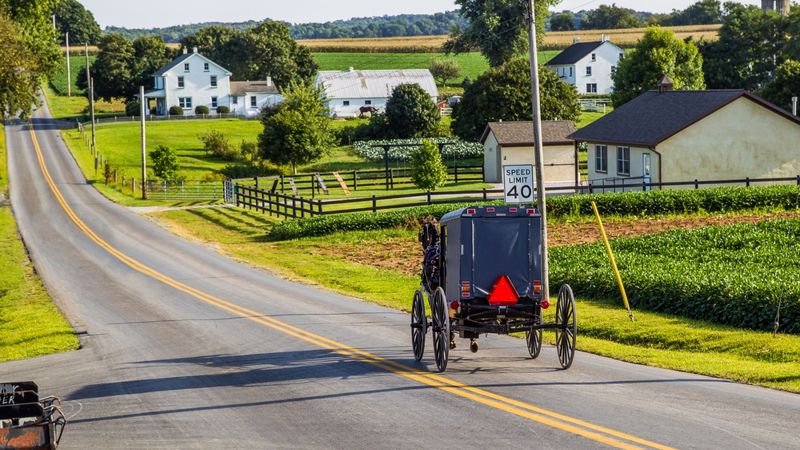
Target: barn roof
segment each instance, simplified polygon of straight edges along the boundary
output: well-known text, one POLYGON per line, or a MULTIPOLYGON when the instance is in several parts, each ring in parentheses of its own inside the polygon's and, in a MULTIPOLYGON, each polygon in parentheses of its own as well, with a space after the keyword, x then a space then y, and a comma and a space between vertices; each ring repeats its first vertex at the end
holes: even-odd
POLYGON ((327 99, 340 98, 388 98, 395 87, 401 84, 415 83, 419 85, 432 97, 438 96, 438 91, 434 80, 429 70, 425 69, 385 70, 355 70, 351 69, 344 71, 319 71, 315 83, 322 86, 327 99))
POLYGON ((230 87, 231 95, 238 96, 243 96, 249 93, 270 93, 277 94, 278 92, 277 88, 271 80, 266 80, 262 81, 230 81, 230 87))
MULTIPOLYGON (((510 121, 508 122, 490 122, 485 129, 480 141, 483 145, 491 131, 494 135, 500 146, 509 147, 534 146, 533 122, 529 121, 510 121)), ((575 132, 576 128, 573 122, 560 120, 561 121, 542 121, 542 144, 546 146, 549 145, 572 145, 575 141, 568 137, 571 133, 575 132)))
MULTIPOLYGON (((652 148, 688 127, 710 115, 739 98, 746 98, 788 119, 800 124, 800 120, 773 104, 744 90, 707 90, 703 91, 649 91, 623 105, 607 115, 569 136, 578 141, 639 146, 652 148)), ((741 124, 745 129, 748 124, 741 124)))

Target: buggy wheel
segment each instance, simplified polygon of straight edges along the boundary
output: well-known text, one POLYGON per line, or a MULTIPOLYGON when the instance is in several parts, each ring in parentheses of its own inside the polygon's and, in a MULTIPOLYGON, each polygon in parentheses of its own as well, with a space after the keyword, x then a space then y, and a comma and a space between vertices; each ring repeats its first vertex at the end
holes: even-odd
POLYGON ((439 372, 444 372, 446 369, 449 355, 450 343, 450 319, 448 315, 446 296, 443 289, 439 286, 434 293, 431 307, 432 311, 433 339, 434 353, 436 365, 439 372))
POLYGON ((415 360, 420 361, 424 355, 425 339, 428 324, 423 297, 421 290, 417 290, 414 295, 412 304, 411 323, 411 330, 412 344, 415 360))
POLYGON ((559 291, 556 312, 556 345, 559 361, 563 369, 568 369, 571 365, 574 359, 577 329, 574 299, 574 296, 570 285, 564 284, 559 291))
POLYGON ((526 332, 526 341, 529 352, 532 359, 536 359, 539 355, 542 347, 542 330, 540 327, 542 322, 541 313, 541 308, 537 306, 532 326, 531 324, 531 330, 526 332))

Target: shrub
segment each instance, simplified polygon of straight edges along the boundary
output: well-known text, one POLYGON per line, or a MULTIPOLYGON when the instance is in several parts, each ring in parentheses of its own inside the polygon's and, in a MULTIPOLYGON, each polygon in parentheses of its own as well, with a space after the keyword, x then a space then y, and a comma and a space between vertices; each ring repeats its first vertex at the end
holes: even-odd
POLYGON ((169 115, 179 115, 177 116, 183 115, 184 112, 182 108, 178 106, 171 106, 168 111, 169 115))
POLYGON ((231 145, 227 137, 222 132, 215 130, 211 130, 206 133, 198 136, 198 137, 203 143, 206 154, 210 153, 223 159, 230 160, 236 160, 241 156, 240 151, 231 145))
POLYGON ((217 107, 216 112, 219 114, 226 114, 230 113, 230 108, 227 106, 221 105, 217 107))
POLYGON ((437 145, 428 140, 422 140, 422 146, 416 149, 412 154, 411 161, 411 165, 413 169, 412 178, 414 185, 423 190, 432 191, 439 187, 443 186, 447 181, 447 168, 442 162, 437 145))
POLYGON ((253 142, 242 141, 240 148, 240 152, 243 157, 249 158, 251 162, 255 162, 258 158, 258 152, 257 143, 253 142))
POLYGON ((441 119, 440 111, 427 92, 417 84, 411 83, 396 86, 386 104, 386 120, 391 130, 397 137, 406 138, 428 136, 435 132, 441 119))
POLYGON ((199 105, 195 107, 195 114, 200 115, 205 115, 209 114, 209 109, 207 106, 203 105, 199 105))
POLYGON ((159 145, 149 153, 152 163, 152 168, 155 176, 163 180, 173 180, 177 178, 179 168, 175 152, 169 147, 163 145, 159 145))
MULTIPOLYGON (((479 158, 483 157, 483 147, 480 143, 466 142, 451 138, 431 138, 430 141, 436 144, 444 142, 454 142, 443 147, 442 154, 442 158, 449 160, 458 160, 479 158)), ((389 140, 355 141, 353 145, 359 155, 372 161, 383 161, 384 157, 384 150, 378 146, 386 144, 392 145, 399 144, 419 144, 422 142, 417 139, 391 139, 389 140)), ((411 156, 418 147, 390 147, 389 154, 390 161, 406 161, 410 160, 411 156)))

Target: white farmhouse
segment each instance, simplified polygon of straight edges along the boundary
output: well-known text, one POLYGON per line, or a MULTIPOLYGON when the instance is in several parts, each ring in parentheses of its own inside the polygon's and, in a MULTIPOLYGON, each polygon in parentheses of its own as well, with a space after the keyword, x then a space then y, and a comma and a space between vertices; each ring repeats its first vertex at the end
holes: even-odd
POLYGON ((316 77, 315 84, 323 90, 327 106, 332 116, 337 117, 354 117, 360 115, 362 106, 366 109, 372 107, 379 111, 384 111, 388 100, 396 86, 403 84, 416 83, 429 94, 433 102, 437 102, 438 92, 435 81, 429 70, 425 69, 393 70, 355 70, 351 68, 344 71, 320 71, 316 77))
POLYGON ((614 85, 612 77, 620 61, 624 56, 624 50, 604 38, 600 41, 583 43, 577 42, 563 51, 547 63, 546 67, 556 72, 562 80, 576 87, 579 94, 612 94, 614 85))
POLYGON ((188 115, 194 114, 195 108, 200 105, 206 105, 211 113, 215 113, 219 106, 227 106, 232 114, 247 115, 256 115, 265 106, 270 106, 280 102, 282 98, 270 78, 264 81, 231 82, 232 73, 201 54, 194 48, 190 54, 185 48, 183 54, 160 69, 153 75, 155 79, 154 90, 144 93, 147 100, 154 99, 156 114, 167 115, 171 106, 179 106, 188 115))

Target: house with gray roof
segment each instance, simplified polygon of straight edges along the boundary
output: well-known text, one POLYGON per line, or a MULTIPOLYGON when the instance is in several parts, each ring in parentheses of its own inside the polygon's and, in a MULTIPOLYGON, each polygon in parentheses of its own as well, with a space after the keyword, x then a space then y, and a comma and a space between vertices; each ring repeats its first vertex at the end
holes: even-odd
POLYGON ((601 188, 617 185, 621 183, 646 185, 650 183, 727 180, 734 179, 795 177, 800 175, 800 119, 761 98, 743 90, 674 91, 669 80, 664 78, 658 90, 648 91, 586 127, 571 134, 570 138, 588 146, 588 177, 590 185, 601 188))
POLYGON ((196 107, 200 105, 206 105, 213 115, 220 106, 227 106, 231 114, 244 115, 257 115, 263 107, 276 104, 282 100, 277 88, 269 77, 263 81, 231 81, 232 73, 200 53, 195 48, 190 53, 185 48, 182 54, 153 74, 155 81, 153 90, 145 93, 145 99, 155 101, 155 110, 157 115, 167 115, 170 107, 179 106, 186 115, 193 115, 196 107))
POLYGON ((612 76, 624 55, 624 50, 614 44, 604 37, 601 41, 589 42, 576 42, 572 45, 547 62, 545 66, 556 73, 560 79, 576 87, 579 94, 611 94, 614 86, 612 76))
MULTIPOLYGON (((489 123, 485 129, 480 140, 484 148, 484 171, 485 181, 491 183, 502 183, 502 169, 503 165, 534 164, 534 142, 533 121, 503 121, 489 123)), ((576 130, 573 121, 542 121, 542 142, 544 154, 544 175, 545 185, 550 187, 577 185, 579 180, 578 149, 573 139, 568 136, 576 130)))
POLYGON ((324 92, 325 103, 333 117, 355 117, 361 115, 361 108, 369 109, 371 107, 378 111, 384 111, 388 100, 397 85, 413 83, 417 84, 431 96, 432 102, 437 103, 438 91, 434 78, 428 69, 384 70, 356 70, 352 67, 344 71, 319 71, 314 83, 324 92))

